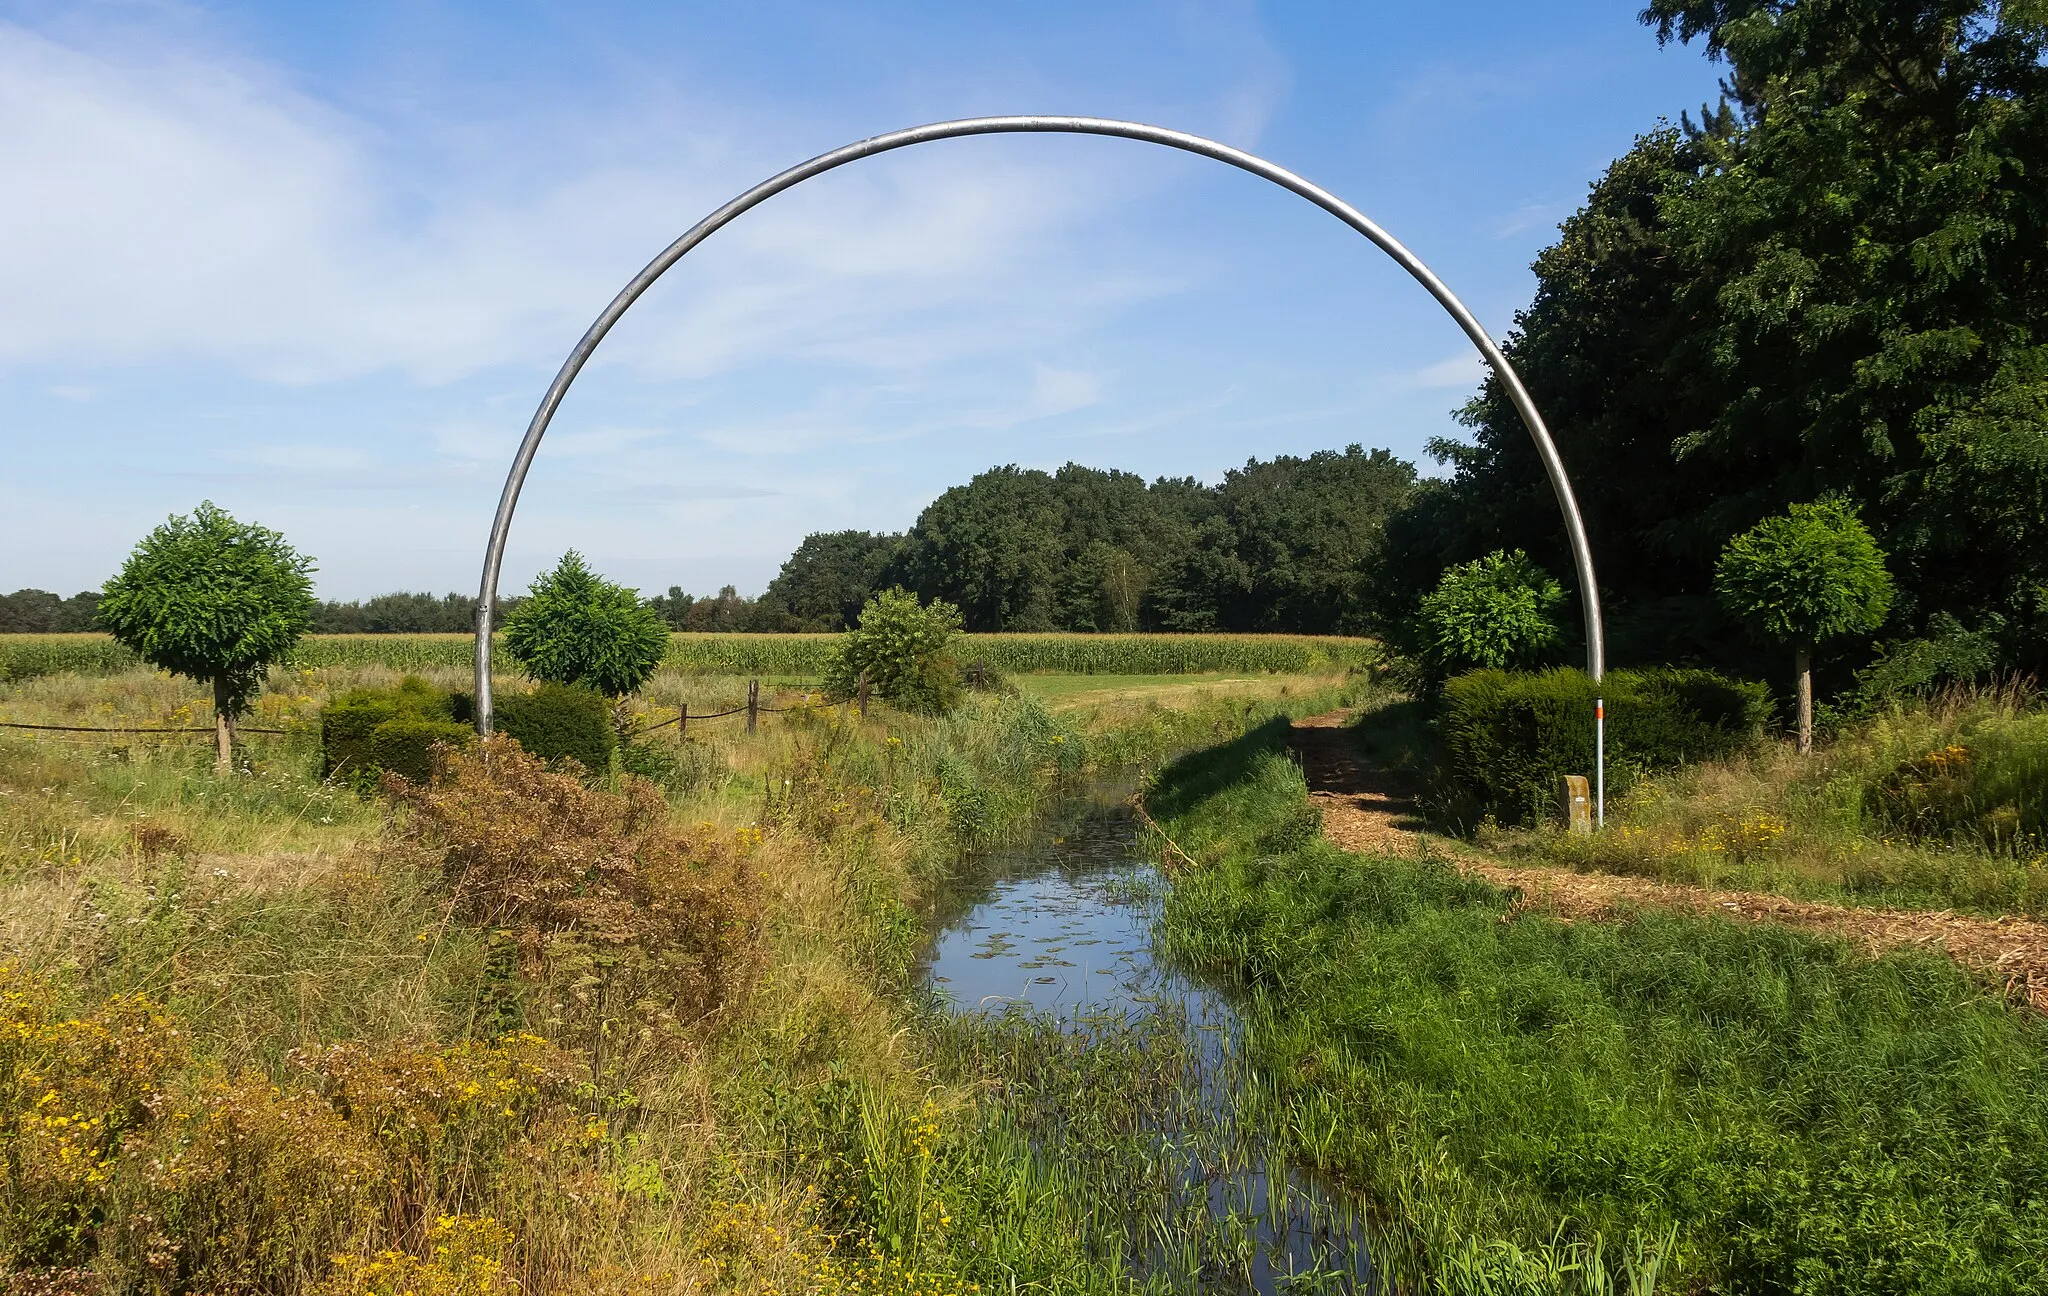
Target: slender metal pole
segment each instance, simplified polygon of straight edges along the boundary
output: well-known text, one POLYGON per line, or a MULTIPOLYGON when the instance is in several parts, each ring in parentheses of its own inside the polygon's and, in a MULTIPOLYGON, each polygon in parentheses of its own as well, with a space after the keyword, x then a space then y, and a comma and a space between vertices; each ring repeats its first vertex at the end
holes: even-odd
POLYGON ((1596 749, 1596 827, 1604 829, 1604 781, 1605 759, 1604 726, 1604 698, 1596 696, 1595 707, 1596 749))
POLYGON ((1000 116, 933 123, 857 141, 794 166, 749 189, 706 216, 661 252, 619 292, 577 343, 544 394, 510 467, 490 533, 480 585, 476 662, 477 730, 490 733, 492 710, 487 609, 494 604, 510 524, 523 483, 548 426, 572 383, 609 330, 647 289, 677 261, 739 215, 795 185, 853 161, 913 145, 959 137, 1016 133, 1053 133, 1125 138, 1169 147, 1224 162, 1287 189, 1337 217, 1385 252, 1429 292, 1467 335, 1496 374, 1532 437, 1565 521, 1581 593, 1588 649, 1588 672, 1597 683, 1604 675, 1604 643, 1596 580, 1581 515, 1561 459, 1538 410, 1498 346, 1463 303, 1415 255, 1356 208, 1287 169, 1236 148, 1195 135, 1135 122, 1071 116, 1000 116))

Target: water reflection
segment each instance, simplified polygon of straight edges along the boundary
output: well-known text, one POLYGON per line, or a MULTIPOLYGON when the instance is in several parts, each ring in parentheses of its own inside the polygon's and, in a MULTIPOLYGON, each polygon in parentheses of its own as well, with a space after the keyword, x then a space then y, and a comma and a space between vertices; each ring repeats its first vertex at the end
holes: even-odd
POLYGON ((1193 1122, 1155 1130, 1160 1153, 1180 1186, 1158 1219, 1133 1222, 1133 1258, 1143 1273, 1201 1289, 1262 1293, 1370 1290, 1373 1284, 1362 1222, 1345 1196, 1296 1171, 1275 1172, 1262 1149, 1271 1143, 1261 1130, 1239 1126, 1238 1114, 1257 1079, 1242 1060, 1240 1019, 1224 994, 1155 959, 1151 931, 1164 886, 1121 787, 1096 787, 1065 802, 1029 841, 978 858, 938 902, 926 959, 928 984, 959 1013, 1042 1014, 1086 1035, 1117 1030, 1146 1019, 1171 1023, 1190 1044, 1193 1072, 1185 1077, 1193 1122))

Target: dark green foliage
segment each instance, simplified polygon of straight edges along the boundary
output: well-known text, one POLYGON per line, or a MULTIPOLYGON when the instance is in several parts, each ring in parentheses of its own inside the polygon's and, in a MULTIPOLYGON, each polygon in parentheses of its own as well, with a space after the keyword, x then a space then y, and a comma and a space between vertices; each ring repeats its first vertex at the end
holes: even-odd
POLYGON ((374 788, 380 772, 393 772, 415 783, 430 782, 435 772, 435 746, 466 747, 475 737, 473 729, 458 720, 455 700, 418 677, 406 677, 394 688, 353 690, 329 702, 322 713, 322 777, 341 779, 362 790, 374 788))
POLYGON ((686 593, 678 586, 671 586, 665 595, 651 597, 645 603, 673 630, 698 633, 788 633, 819 629, 788 611, 778 599, 767 594, 751 600, 739 595, 735 587, 729 584, 722 587, 715 596, 700 598, 686 593))
POLYGON ((1518 550, 1510 554, 1497 551, 1473 562, 1449 568, 1435 590, 1423 598, 1420 609, 1420 659, 1430 680, 1436 683, 1453 674, 1472 669, 1526 669, 1543 664, 1562 637, 1553 614, 1565 597, 1559 584, 1518 550))
POLYGON ((1215 507, 1197 526, 1192 550, 1164 571, 1153 599, 1158 623, 1166 629, 1364 634, 1386 519, 1404 503, 1416 484, 1414 466, 1381 449, 1366 452, 1354 443, 1342 452, 1320 451, 1305 458, 1283 456, 1230 471, 1212 493, 1215 507))
POLYGON ((1672 669, 1610 672, 1598 687, 1581 670, 1559 669, 1537 674, 1476 670, 1446 683, 1437 726, 1452 784, 1477 813, 1490 813, 1509 821, 1523 821, 1555 804, 1557 778, 1567 774, 1592 775, 1595 763, 1594 700, 1603 697, 1607 707, 1608 794, 1621 795, 1640 774, 1737 754, 1758 742, 1771 702, 1763 685, 1732 680, 1704 670, 1672 669))
POLYGON ((0 595, 0 633, 79 633, 96 629, 95 612, 100 595, 95 591, 82 592, 67 599, 55 594, 36 589, 23 589, 7 595, 0 595))
POLYGON ((855 623, 866 600, 882 588, 884 574, 904 543, 902 535, 851 530, 807 535, 770 584, 760 601, 783 608, 794 621, 791 629, 837 632, 855 623))
MULTIPOLYGON (((379 595, 360 602, 322 602, 315 612, 311 634, 406 634, 474 632, 476 601, 475 596, 452 593, 438 597, 431 594, 398 592, 379 595)), ((499 606, 500 619, 517 604, 518 600, 507 600, 499 606)))
POLYGON ((1852 706, 1863 712, 1889 702, 1926 697, 1939 688, 1984 683, 1997 674, 2000 662, 1999 634, 2004 621, 1994 615, 1985 627, 1971 631, 1944 612, 1931 617, 1924 636, 1885 645, 1879 659, 1857 675, 1852 706))
POLYGON ((637 690, 660 663, 669 645, 669 628, 657 612, 641 603, 635 591, 613 584, 591 572, 578 552, 568 552, 555 570, 536 579, 525 602, 505 621, 504 640, 508 652, 533 679, 565 685, 583 685, 615 698, 637 690))
POLYGON ((295 553, 278 532, 238 522, 208 501, 188 517, 174 516, 138 544, 118 575, 108 582, 97 608, 98 620, 116 639, 154 667, 215 685, 216 700, 231 713, 242 711, 260 687, 265 668, 283 659, 309 626, 315 604, 311 590, 312 560, 295 553))
MULTIPOLYGON (((1838 493, 1857 504, 1899 583, 1894 621, 1906 635, 1924 635, 1936 614, 1999 631, 2002 665, 2035 673, 2048 669, 2048 229, 2048 48, 2038 7, 1977 1, 1800 0, 1796 3, 1658 0, 1648 15, 1666 37, 1702 38, 1731 65, 1730 99, 1695 130, 1655 130, 1614 163, 1536 266, 1540 288, 1508 349, 1573 470, 1623 660, 1698 660, 1761 669, 1713 598, 1713 564, 1728 538, 1793 502, 1838 493)), ((1564 571, 1563 529, 1527 435, 1496 381, 1469 410, 1476 445, 1446 448, 1456 480, 1391 532, 1399 550, 1393 574, 1410 609, 1445 564, 1515 545, 1564 571)), ((1850 669, 1864 651, 1846 644, 1850 669)))
POLYGON ((1353 633, 1363 624, 1366 592, 1384 520, 1414 486, 1414 468, 1381 450, 1368 453, 1354 445, 1345 451, 1249 462, 1212 489, 1190 479, 1144 480, 1132 474, 1069 464, 1052 474, 1009 466, 990 470, 934 500, 904 537, 846 532, 809 536, 761 599, 815 625, 850 618, 868 596, 893 583, 957 605, 972 631, 1129 631, 1146 630, 1353 633))
POLYGON ((864 674, 870 691, 904 709, 921 714, 943 715, 959 704, 964 692, 960 668, 951 650, 960 626, 960 612, 950 604, 935 600, 927 607, 913 594, 898 588, 883 591, 864 606, 857 627, 846 632, 824 669, 826 689, 840 698, 855 697, 864 674))
POLYGON ((610 701, 590 688, 544 682, 527 694, 510 694, 493 700, 493 727, 517 740, 524 750, 548 760, 574 759, 589 773, 601 774, 608 770, 617 742, 610 701))
POLYGON ((963 624, 976 630, 1136 630, 1142 625, 1140 608, 1153 575, 1170 554, 1184 550, 1193 512, 1203 507, 1191 483, 1160 482, 1151 487, 1134 474, 1067 465, 1054 474, 1008 466, 989 470, 944 493, 921 513, 883 579, 898 581, 928 599, 943 599, 961 608, 963 624))
MULTIPOLYGON (((1374 1256, 1393 1269, 1438 1263, 1447 1251, 1511 1240, 1533 1261, 1559 1243, 1678 1231, 1669 1291, 1855 1296, 1916 1292, 2028 1294, 2039 1290, 2048 1234, 2040 1187, 2048 1173, 2048 1032, 1940 957, 1913 952, 1871 960, 1846 943, 1773 926, 1649 913, 1609 921, 1566 923, 1512 907, 1511 898, 1436 859, 1353 857, 1319 842, 1276 855, 1265 840, 1307 795, 1278 728, 1169 766, 1146 804, 1205 865, 1175 878, 1160 933, 1173 957, 1239 988, 1249 1063, 1274 1081, 1270 1113, 1303 1165, 1369 1193, 1383 1213, 1374 1256)), ((1527 1286, 1506 1283, 1488 1290, 1543 1290, 1540 1263, 1527 1286)))

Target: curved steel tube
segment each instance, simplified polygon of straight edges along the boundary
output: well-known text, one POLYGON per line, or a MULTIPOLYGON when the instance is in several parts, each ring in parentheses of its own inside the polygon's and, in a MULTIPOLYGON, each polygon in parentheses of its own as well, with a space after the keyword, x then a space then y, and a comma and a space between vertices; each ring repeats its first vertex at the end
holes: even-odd
POLYGON ((1117 137, 1157 144, 1221 161, 1281 186, 1332 214, 1387 253, 1437 300, 1469 337, 1503 384, 1533 439, 1565 519, 1584 611, 1589 673, 1596 682, 1604 675, 1604 640, 1594 571, 1582 519, 1567 474, 1545 424, 1514 369, 1472 313, 1415 255, 1354 207, 1292 172, 1249 153, 1206 138, 1145 124, 1107 119, 1055 116, 1009 116, 966 119, 930 124, 868 138, 812 158, 753 187, 711 213, 667 247, 620 291, 578 342, 551 383, 531 421, 508 474, 491 530, 480 584, 476 636, 476 722, 480 734, 491 728, 490 625, 505 545, 519 493, 543 437, 566 392, 610 328, 661 275, 711 235, 747 210, 802 182, 853 161, 916 144, 959 137, 1008 133, 1051 133, 1117 137))

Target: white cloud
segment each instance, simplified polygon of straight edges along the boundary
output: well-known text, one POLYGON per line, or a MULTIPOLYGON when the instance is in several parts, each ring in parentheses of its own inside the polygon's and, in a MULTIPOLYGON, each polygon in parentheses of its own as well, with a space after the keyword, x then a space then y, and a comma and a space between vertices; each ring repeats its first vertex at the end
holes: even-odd
MULTIPOLYGON (((272 381, 317 382, 391 369, 434 383, 506 363, 552 365, 630 273, 698 216, 791 157, 737 158, 719 143, 718 113, 662 107, 660 120, 627 120, 605 138, 476 142, 488 124, 447 145, 442 166, 414 176, 384 154, 377 131, 293 89, 270 69, 171 37, 144 48, 68 44, 19 26, 0 24, 0 173, 35 178, 0 205, 0 366, 59 363, 78 368, 203 357, 272 381), (644 164, 620 165, 636 132, 661 143, 644 164)), ((1090 315, 1186 286, 1175 272, 1096 274, 1065 253, 1063 237, 1147 183, 1107 154, 992 146, 875 161, 774 199, 696 251, 630 315, 601 356, 663 377, 700 377, 776 357, 903 371, 1070 334, 1090 315), (987 312, 989 297, 1015 296, 1016 312, 987 312)), ((434 152, 431 133, 408 147, 434 152)))

